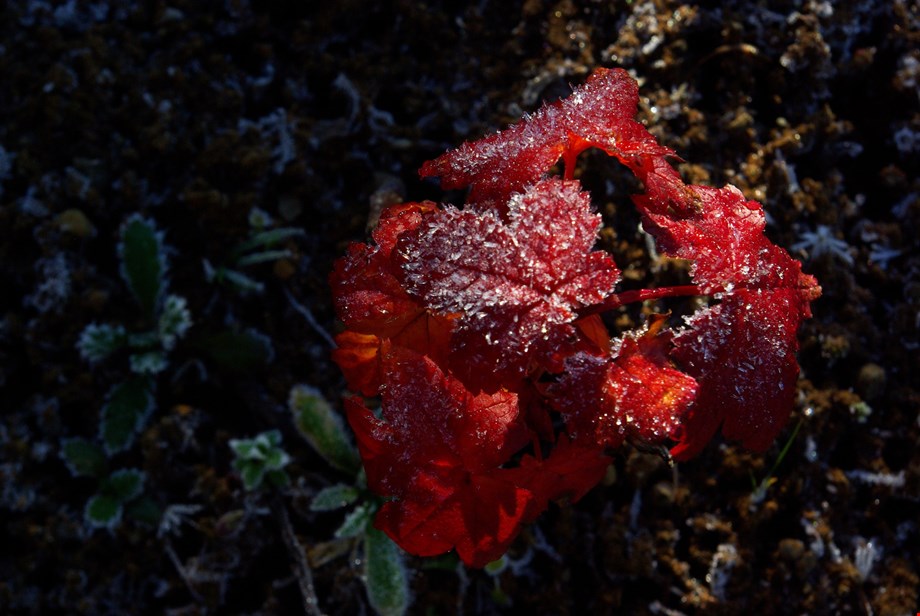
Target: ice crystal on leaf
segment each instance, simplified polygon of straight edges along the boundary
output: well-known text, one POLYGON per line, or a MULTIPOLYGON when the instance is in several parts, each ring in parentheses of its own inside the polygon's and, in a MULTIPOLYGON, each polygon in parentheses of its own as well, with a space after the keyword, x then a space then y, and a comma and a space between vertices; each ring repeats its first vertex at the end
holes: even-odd
POLYGON ((634 120, 639 88, 626 71, 599 69, 568 98, 547 106, 518 124, 424 163, 420 175, 440 177, 443 188, 470 188, 464 209, 425 202, 393 206, 384 211, 371 244, 353 244, 330 275, 337 313, 346 328, 338 337, 334 356, 352 390, 381 400, 379 417, 358 397, 345 402, 366 471, 369 488, 387 498, 374 523, 411 554, 433 555, 454 549, 466 564, 479 567, 501 556, 521 529, 556 499, 578 500, 603 477, 612 450, 626 443, 661 447, 671 440, 673 457, 684 460, 698 453, 717 431, 757 451, 770 446, 790 413, 798 370, 796 333, 821 289, 786 252, 766 239, 764 209, 731 186, 720 189, 685 184, 667 159, 674 154, 634 120), (617 158, 643 182, 646 191, 632 199, 659 252, 691 261, 691 285, 615 292, 620 272, 610 256, 593 248, 601 223, 573 175, 576 156, 591 146, 617 158), (666 328, 667 316, 652 316, 644 329, 612 341, 600 314, 632 302, 684 295, 710 295, 713 300, 676 330, 666 328), (546 175, 562 159, 564 179, 546 175))

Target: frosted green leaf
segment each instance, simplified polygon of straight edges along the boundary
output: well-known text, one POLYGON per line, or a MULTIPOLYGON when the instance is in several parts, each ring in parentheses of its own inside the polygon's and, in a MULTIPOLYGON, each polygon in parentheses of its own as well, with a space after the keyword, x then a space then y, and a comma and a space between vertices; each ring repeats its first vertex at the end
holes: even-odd
POLYGON ((236 460, 234 466, 239 472, 245 488, 249 492, 257 489, 261 486, 266 470, 264 466, 255 462, 250 461, 236 460))
POLYGON ((77 476, 83 476, 98 477, 105 472, 107 462, 105 454, 99 446, 82 438, 69 438, 61 441, 61 456, 72 475, 77 476))
POLYGON ((250 211, 247 218, 249 224, 254 230, 259 231, 266 229, 274 224, 274 221, 270 214, 257 207, 253 207, 250 211))
POLYGON ((90 498, 85 507, 84 512, 84 518, 93 528, 113 528, 120 520, 122 516, 122 504, 120 500, 104 494, 97 494, 90 498))
POLYGON ((373 515, 377 508, 370 503, 363 503, 346 515, 345 519, 342 524, 334 533, 334 538, 343 539, 357 537, 366 531, 370 526, 370 522, 373 515))
POLYGON ((244 256, 237 260, 236 265, 239 267, 243 267, 256 264, 276 261, 280 259, 291 257, 292 253, 288 250, 271 250, 269 251, 264 251, 244 256))
POLYGON ((148 380, 141 378, 135 378, 113 387, 108 394, 108 400, 101 413, 100 435, 107 453, 111 455, 129 447, 133 441, 135 435, 154 408, 154 400, 152 394, 148 387, 148 380))
POLYGON ((265 449, 280 446, 282 439, 280 431, 277 429, 263 432, 256 436, 256 441, 260 447, 265 448, 265 449))
POLYGON ((333 466, 349 474, 356 474, 360 468, 360 461, 357 451, 349 438, 340 414, 336 413, 318 390, 308 385, 299 384, 292 388, 289 397, 289 406, 293 414, 296 426, 313 448, 319 453, 333 466))
POLYGON ((121 239, 119 245, 119 252, 121 259, 121 273, 147 317, 152 318, 156 312, 161 295, 165 286, 166 262, 163 246, 163 234, 157 230, 153 222, 135 214, 128 218, 121 228, 121 239))
POLYGON ((155 375, 164 371, 168 365, 168 361, 164 352, 157 350, 153 350, 139 353, 135 353, 129 356, 129 365, 132 372, 141 375, 155 375))
POLYGON ((141 470, 135 469, 121 469, 114 472, 106 479, 101 482, 100 487, 100 494, 105 495, 117 500, 122 503, 132 500, 142 493, 145 481, 145 475, 141 470))
POLYGON ((290 457, 281 447, 281 433, 277 429, 261 433, 252 439, 231 439, 229 445, 236 456, 232 467, 238 471, 246 489, 251 491, 260 488, 266 477, 270 483, 277 487, 283 487, 289 483, 289 478, 282 468, 289 463, 290 457))
POLYGON ((244 294, 249 293, 254 293, 261 294, 264 290, 264 284, 243 273, 224 267, 214 268, 209 261, 203 259, 203 265, 205 272, 205 278, 208 282, 221 284, 226 283, 233 287, 238 291, 244 294))
POLYGON ((311 502, 310 507, 311 511, 331 511, 345 507, 356 501, 359 496, 359 491, 355 487, 342 484, 338 484, 323 489, 315 495, 311 502))
POLYGON ((280 449, 273 449, 266 452, 264 464, 267 470, 277 470, 282 468, 290 461, 290 457, 287 453, 280 449))
POLYGON ((82 358, 91 363, 96 363, 103 360, 126 344, 127 340, 127 334, 125 328, 119 325, 101 324, 92 323, 84 328, 80 335, 76 346, 82 358))
POLYGON ((229 444, 232 451, 240 458, 245 460, 249 460, 255 457, 261 457, 261 454, 258 449, 256 441, 253 439, 230 439, 229 444))
POLYGON ((232 258, 236 262, 244 253, 257 248, 267 248, 291 237, 306 235, 303 229, 285 227, 277 229, 260 232, 253 235, 247 240, 241 243, 235 248, 232 258))
POLYGON ((176 342, 184 336, 192 324, 191 314, 187 306, 187 301, 182 296, 168 295, 165 300, 158 322, 157 328, 160 341, 165 350, 172 350, 175 346, 176 342))
POLYGON ((409 589, 407 572, 400 549, 382 532, 370 526, 366 532, 364 542, 366 583, 369 601, 372 607, 382 616, 396 616, 405 614, 411 601, 409 589))

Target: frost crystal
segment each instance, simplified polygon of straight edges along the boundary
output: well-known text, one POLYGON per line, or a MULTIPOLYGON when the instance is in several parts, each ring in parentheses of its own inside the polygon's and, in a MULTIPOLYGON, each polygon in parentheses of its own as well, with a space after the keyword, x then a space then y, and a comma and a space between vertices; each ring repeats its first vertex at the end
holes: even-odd
POLYGON ((855 263, 849 251, 849 246, 845 241, 835 237, 831 228, 825 225, 818 225, 815 232, 807 231, 802 233, 800 241, 793 244, 790 248, 795 251, 804 251, 812 260, 826 254, 836 257, 850 267, 855 263))

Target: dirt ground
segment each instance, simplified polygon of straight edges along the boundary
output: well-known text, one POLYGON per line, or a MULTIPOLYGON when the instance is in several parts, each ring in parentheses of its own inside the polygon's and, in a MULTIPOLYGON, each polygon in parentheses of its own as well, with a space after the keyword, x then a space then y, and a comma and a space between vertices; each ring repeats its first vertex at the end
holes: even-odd
MULTIPOLYGON (((824 289, 801 333, 799 395, 789 424, 769 452, 754 455, 722 440, 673 470, 654 455, 622 449, 606 481, 577 503, 554 506, 519 538, 508 554, 518 565, 497 573, 463 569, 453 558, 407 559, 414 614, 914 614, 920 605, 920 7, 915 0, 680 3, 660 0, 294 2, 246 0, 147 2, 9 0, 0 10, 0 542, 0 612, 7 614, 297 614, 304 609, 285 519, 308 557, 320 610, 331 615, 368 613, 359 543, 332 540, 344 513, 311 511, 310 498, 343 478, 298 434, 286 405, 292 386, 307 383, 339 410, 346 386, 328 354, 335 323, 326 276, 350 241, 365 241, 375 210, 400 199, 463 202, 416 175, 423 161, 509 124, 568 92, 598 66, 627 68, 640 82, 640 119, 661 142, 679 152, 683 177, 696 183, 733 184, 766 207, 769 237, 799 258, 824 289), (143 472, 143 503, 108 528, 93 529, 83 510, 100 485, 91 477, 74 477, 62 458, 62 444, 73 438, 97 439, 106 396, 132 373, 124 354, 91 364, 77 350, 78 337, 92 323, 117 323, 134 332, 147 326, 119 272, 118 229, 133 212, 154 221, 167 247, 169 292, 185 298, 193 324, 156 376, 152 407, 132 445, 108 457, 105 468, 143 472), (280 429, 291 484, 280 494, 244 489, 229 441, 280 429), (242 292, 209 277, 252 232, 253 210, 273 225, 305 230, 284 240, 284 253, 244 270, 262 291, 242 292)), ((650 255, 627 194, 640 190, 610 158, 588 154, 578 172, 607 225, 602 241, 632 281, 672 285, 687 269, 650 255)))

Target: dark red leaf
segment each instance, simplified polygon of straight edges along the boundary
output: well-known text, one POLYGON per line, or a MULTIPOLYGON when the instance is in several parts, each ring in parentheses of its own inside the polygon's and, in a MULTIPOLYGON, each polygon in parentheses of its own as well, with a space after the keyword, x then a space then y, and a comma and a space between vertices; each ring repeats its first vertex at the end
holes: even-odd
POLYGON ((395 498, 383 506, 376 523, 405 549, 421 555, 437 554, 455 547, 465 562, 480 566, 500 556, 517 533, 533 498, 532 491, 502 479, 507 472, 499 467, 530 440, 530 433, 520 416, 516 395, 508 392, 473 395, 459 381, 442 372, 432 360, 406 349, 394 349, 387 358, 382 403, 383 419, 377 419, 357 398, 347 401, 347 411, 366 469, 369 487, 380 495, 395 498))
POLYGON ((350 390, 369 397, 376 396, 383 382, 382 361, 390 344, 388 340, 381 340, 378 336, 367 334, 362 334, 348 330, 335 336, 337 348, 332 351, 332 357, 342 371, 350 390))
POLYGON ((346 257, 338 260, 330 277, 337 316, 349 329, 366 334, 373 334, 382 337, 391 337, 405 328, 407 322, 414 320, 422 309, 415 300, 408 296, 395 276, 391 265, 390 254, 400 233, 419 227, 424 217, 437 210, 431 202, 404 204, 388 208, 382 213, 377 227, 373 234, 376 245, 354 243, 350 245, 346 257))
POLYGON ((793 405, 798 368, 795 354, 798 348, 797 330, 807 311, 807 302, 795 288, 762 290, 739 289, 719 303, 696 314, 689 321, 689 328, 676 336, 674 356, 699 383, 697 399, 685 421, 672 455, 680 460, 695 456, 711 438, 720 425, 726 437, 739 440, 749 449, 762 452, 772 443, 787 420, 793 405))

